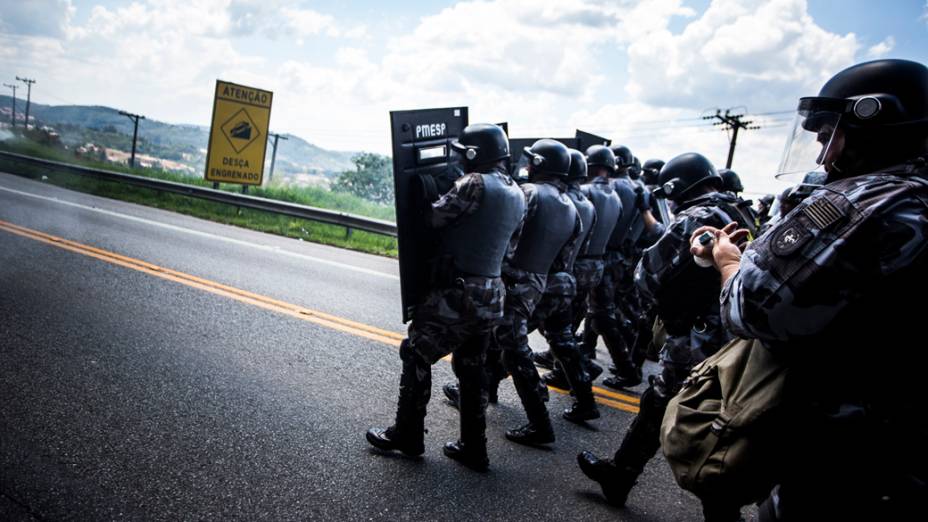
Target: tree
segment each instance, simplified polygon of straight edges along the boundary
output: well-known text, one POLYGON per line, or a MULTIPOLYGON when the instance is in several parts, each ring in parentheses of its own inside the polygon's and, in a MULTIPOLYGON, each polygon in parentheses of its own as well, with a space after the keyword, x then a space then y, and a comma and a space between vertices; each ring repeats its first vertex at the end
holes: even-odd
POLYGON ((391 203, 394 198, 394 190, 390 158, 379 154, 363 152, 354 156, 352 160, 355 164, 355 170, 343 171, 336 179, 333 185, 334 190, 350 193, 377 203, 391 203))

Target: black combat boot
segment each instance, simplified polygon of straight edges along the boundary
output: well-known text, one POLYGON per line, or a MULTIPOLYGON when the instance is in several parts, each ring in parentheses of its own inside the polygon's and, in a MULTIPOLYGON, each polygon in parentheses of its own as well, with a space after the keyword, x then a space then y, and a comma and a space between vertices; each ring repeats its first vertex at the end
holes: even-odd
POLYGON ((542 382, 547 386, 558 388, 564 390, 571 390, 570 385, 563 371, 558 366, 557 368, 541 377, 542 382))
POLYGON ((464 364, 462 359, 456 359, 454 368, 460 382, 449 396, 449 386, 443 387, 447 397, 456 396, 460 417, 460 440, 446 444, 443 451, 446 456, 474 470, 482 472, 488 470, 489 462, 486 447, 486 425, 485 412, 487 400, 486 394, 487 376, 482 361, 473 358, 469 364, 464 364))
POLYGON ((535 365, 546 369, 553 370, 555 366, 555 359, 553 355, 550 350, 546 350, 541 352, 532 352, 532 359, 535 365))
POLYGON ((459 402, 460 398, 459 393, 459 389, 458 385, 453 383, 443 385, 442 389, 445 396, 448 404, 455 408, 459 408, 459 402))
POLYGON ((489 466, 489 461, 485 444, 466 444, 460 441, 446 443, 443 450, 444 455, 476 471, 483 472, 487 471, 489 466))
POLYGON ((582 472, 589 478, 599 483, 603 493, 609 503, 618 507, 623 507, 631 490, 636 483, 637 473, 630 469, 619 467, 609 460, 599 458, 589 451, 584 451, 577 455, 578 464, 582 472))
POLYGON ((387 451, 398 450, 409 456, 418 456, 424 454, 424 428, 425 406, 431 386, 431 378, 430 371, 421 375, 416 366, 416 359, 410 342, 407 338, 401 343, 400 354, 403 364, 400 378, 399 395, 395 423, 386 429, 374 427, 368 430, 366 434, 367 441, 376 448, 387 451))
POLYGON ((602 381, 602 385, 615 389, 620 390, 636 386, 642 383, 642 374, 640 369, 631 368, 624 371, 618 370, 614 376, 607 378, 602 381))
POLYGON ((407 436, 398 432, 394 425, 385 429, 379 428, 372 428, 367 431, 366 436, 367 441, 376 448, 386 451, 397 450, 408 456, 416 457, 421 456, 424 452, 424 442, 422 437, 407 436))
POLYGON ((585 370, 589 376, 591 382, 601 375, 604 371, 602 367, 591 360, 591 359, 584 357, 582 361, 585 370))
POLYGON ((545 417, 544 420, 529 423, 518 428, 508 430, 505 435, 507 439, 514 442, 527 445, 538 445, 549 444, 555 442, 555 435, 549 418, 545 417))
POLYGON ((586 421, 600 418, 600 413, 596 405, 594 397, 591 391, 577 392, 577 399, 571 407, 563 412, 562 417, 571 422, 578 423, 582 423, 586 421))

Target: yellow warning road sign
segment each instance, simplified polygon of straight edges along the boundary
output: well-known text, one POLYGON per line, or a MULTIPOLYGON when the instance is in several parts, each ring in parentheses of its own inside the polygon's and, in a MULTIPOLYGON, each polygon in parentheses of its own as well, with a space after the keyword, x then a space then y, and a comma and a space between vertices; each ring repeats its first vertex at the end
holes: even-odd
POLYGON ((205 179, 209 181, 254 185, 262 184, 273 92, 217 80, 207 158, 205 179))

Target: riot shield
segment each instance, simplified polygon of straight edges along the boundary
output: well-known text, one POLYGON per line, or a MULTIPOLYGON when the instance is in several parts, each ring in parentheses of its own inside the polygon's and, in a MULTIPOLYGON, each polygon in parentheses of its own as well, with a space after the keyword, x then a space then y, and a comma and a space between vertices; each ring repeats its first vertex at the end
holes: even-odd
POLYGON ((428 204, 426 194, 430 192, 441 194, 448 191, 462 172, 454 160, 450 144, 468 124, 468 107, 391 111, 391 121, 393 164, 401 289, 402 313, 404 323, 414 318, 416 308, 424 299, 429 289, 429 260, 436 256, 436 234, 424 223, 424 214, 428 204))
POLYGON ((611 145, 611 140, 600 136, 577 129, 575 132, 576 149, 584 153, 585 154, 588 148, 593 145, 603 145, 607 146, 611 145))
POLYGON ((666 225, 665 226, 670 224, 672 220, 672 215, 669 209, 666 199, 662 198, 657 198, 652 196, 652 200, 659 213, 659 218, 662 224, 666 225))

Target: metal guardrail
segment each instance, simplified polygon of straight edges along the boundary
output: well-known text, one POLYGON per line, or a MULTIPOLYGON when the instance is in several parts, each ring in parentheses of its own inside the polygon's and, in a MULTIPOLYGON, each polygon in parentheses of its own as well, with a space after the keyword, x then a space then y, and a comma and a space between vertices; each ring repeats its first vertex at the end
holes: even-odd
POLYGON ((0 151, 0 158, 5 158, 39 167, 50 168, 82 176, 125 184, 202 199, 235 206, 274 213, 302 219, 346 227, 349 234, 352 229, 360 230, 393 237, 397 236, 396 224, 392 222, 292 203, 227 192, 214 189, 104 170, 37 158, 26 155, 0 151))

